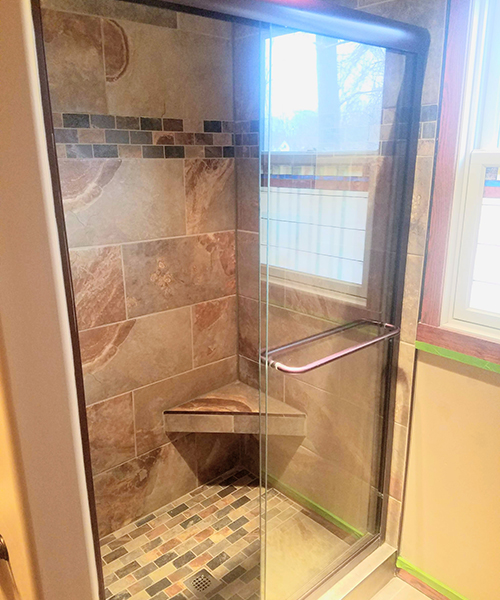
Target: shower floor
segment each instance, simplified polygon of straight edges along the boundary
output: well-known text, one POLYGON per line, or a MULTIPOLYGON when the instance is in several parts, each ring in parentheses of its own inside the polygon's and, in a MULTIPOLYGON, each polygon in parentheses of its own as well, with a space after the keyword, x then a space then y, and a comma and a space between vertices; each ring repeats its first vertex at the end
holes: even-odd
MULTIPOLYGON (((100 541, 107 600, 183 600, 201 597, 191 590, 188 583, 201 572, 201 580, 212 583, 200 596, 216 600, 259 600, 260 591, 259 485, 257 477, 244 470, 238 470, 200 487, 171 503, 107 536, 100 541)), ((294 595, 297 584, 306 583, 326 567, 349 547, 349 538, 335 527, 325 523, 275 489, 269 489, 267 495, 268 567, 268 597, 283 600, 294 595), (290 549, 295 547, 297 560, 295 565, 290 549)))

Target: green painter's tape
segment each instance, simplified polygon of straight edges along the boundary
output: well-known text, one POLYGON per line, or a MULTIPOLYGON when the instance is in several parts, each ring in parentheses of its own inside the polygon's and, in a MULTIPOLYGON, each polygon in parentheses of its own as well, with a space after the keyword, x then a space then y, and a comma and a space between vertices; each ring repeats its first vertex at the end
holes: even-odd
POLYGON ((347 533, 358 539, 360 539, 365 534, 339 517, 330 512, 305 496, 293 488, 283 483, 278 479, 268 474, 267 477, 272 486, 281 491, 301 505, 309 509, 335 525, 347 533))
POLYGON ((456 361, 476 367, 485 370, 497 373, 500 373, 500 365, 475 357, 464 354, 420 341, 415 341, 415 347, 419 350, 456 361))
POLYGON ((396 563, 397 567, 406 571, 420 580, 450 600, 467 600, 464 596, 456 592, 440 582, 433 577, 425 573, 403 558, 399 556, 396 563))

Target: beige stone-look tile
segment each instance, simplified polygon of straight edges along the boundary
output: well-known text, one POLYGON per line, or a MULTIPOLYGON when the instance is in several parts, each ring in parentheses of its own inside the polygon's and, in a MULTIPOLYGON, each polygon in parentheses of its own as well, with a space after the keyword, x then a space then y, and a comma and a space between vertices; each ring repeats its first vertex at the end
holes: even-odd
POLYGON ((330 462, 300 445, 300 438, 271 436, 268 441, 268 470, 269 474, 347 522, 361 531, 366 531, 369 519, 370 497, 370 483, 359 478, 344 469, 336 463, 330 462))
POLYGON ((256 300, 240 296, 238 298, 238 331, 239 341, 238 345, 240 354, 254 361, 259 361, 259 302, 256 300))
POLYGON ((184 31, 189 31, 195 33, 199 33, 227 39, 231 39, 232 31, 232 25, 230 22, 187 13, 179 12, 177 16, 178 24, 178 29, 184 31))
POLYGON ((409 253, 423 256, 425 251, 428 216, 430 199, 433 167, 433 157, 417 157, 416 164, 415 179, 413 193, 408 248, 409 253))
POLYGON ((238 229, 257 232, 259 231, 259 204, 260 182, 260 170, 259 159, 241 158, 235 159, 236 177, 236 189, 238 213, 238 229))
POLYGON ((195 367, 219 360, 236 354, 237 348, 237 327, 236 296, 216 300, 199 304, 192 307, 193 327, 193 350, 195 367))
POLYGON ((237 257, 238 279, 238 293, 249 298, 258 299, 259 295, 259 282, 260 256, 259 237, 258 233, 254 233, 242 231, 237 231, 237 257))
POLYGON ((122 26, 116 20, 102 19, 102 25, 104 48, 104 57, 106 80, 108 82, 113 82, 121 78, 126 71, 128 67, 130 59, 130 54, 126 32, 122 26))
POLYGON ((51 104, 54 111, 65 112, 82 112, 105 113, 107 109, 103 60, 103 50, 100 18, 50 10, 42 10, 44 40, 50 91, 51 104))
POLYGON ((207 365, 143 388, 134 392, 137 445, 139 454, 164 444, 167 440, 163 427, 163 411, 236 380, 237 376, 236 367, 236 357, 231 357, 212 364, 207 365))
POLYGON ((158 26, 169 27, 175 28, 177 25, 177 16, 175 12, 164 8, 150 6, 132 3, 120 0, 42 0, 42 6, 55 9, 71 12, 103 16, 110 18, 131 20, 158 26))
MULTIPOLYGON (((290 343, 317 333, 328 330, 331 326, 329 322, 306 315, 296 313, 277 306, 269 305, 269 314, 267 326, 268 330, 268 343, 270 347, 274 347, 290 343)), ((264 321, 262 326, 265 327, 264 321)))
POLYGON ((258 120, 260 113, 260 35, 257 27, 238 26, 235 30, 235 37, 233 47, 234 75, 234 88, 235 92, 234 103, 234 121, 258 120))
POLYGON ((232 120, 232 88, 231 41, 222 38, 164 27, 154 27, 140 23, 122 20, 118 22, 122 30, 129 58, 121 63, 123 67, 112 80, 107 82, 106 89, 110 113, 126 115, 163 115, 169 118, 187 118, 232 120))
MULTIPOLYGON (((259 390, 259 365, 258 363, 243 356, 239 356, 239 378, 242 382, 259 390)), ((267 377, 268 394, 279 400, 284 400, 284 381, 285 375, 281 372, 269 367, 267 377)), ((261 388, 265 392, 266 384, 266 379, 265 366, 261 366, 261 388)))
POLYGON ((209 481, 228 471, 239 464, 240 458, 241 436, 233 433, 225 434, 208 434, 198 433, 196 436, 196 454, 198 466, 198 478, 200 483, 204 483, 209 481))
POLYGON ((421 0, 417 2, 410 0, 391 0, 366 7, 366 0, 361 0, 360 8, 377 15, 416 25, 429 29, 431 39, 423 92, 422 104, 438 104, 439 95, 446 12, 446 0, 421 0))
POLYGON ((299 590, 303 589, 345 553, 349 550, 349 545, 331 532, 305 515, 299 513, 289 519, 284 523, 267 534, 267 558, 266 597, 270 600, 281 600, 295 596, 299 590))
POLYGON ((417 156, 420 157, 433 157, 435 153, 435 140, 431 139, 421 139, 418 141, 417 156))
POLYGON ((140 145, 129 145, 123 144, 118 146, 119 157, 127 159, 128 158, 142 158, 142 149, 140 145))
POLYGON ((369 411, 344 400, 333 390, 329 392, 318 389, 291 377, 285 377, 285 402, 306 414, 307 430, 307 436, 303 442, 303 446, 331 463, 336 463, 345 470, 370 481, 373 458, 372 454, 378 421, 378 412, 369 411))
POLYGON ((80 332, 80 342, 85 386, 86 402, 90 404, 106 398, 111 397, 188 370, 192 368, 192 348, 190 330, 191 325, 189 308, 184 308, 80 332))
POLYGON ((385 541, 395 548, 398 548, 399 540, 399 535, 401 523, 402 505, 400 501, 392 497, 389 497, 388 502, 388 506, 386 532, 385 541))
POLYGON ((105 134, 104 130, 103 130, 93 128, 89 129, 78 129, 78 143, 83 144, 105 143, 105 134))
POLYGON ((94 404, 87 407, 87 415, 92 467, 94 475, 133 458, 135 454, 134 420, 132 394, 128 393, 123 395, 94 404))
POLYGON ((396 396, 395 403, 395 422, 407 427, 409 424, 411 400, 413 378, 415 355, 415 346, 404 342, 400 342, 399 347, 397 374, 396 396))
POLYGON ((59 165, 69 243, 70 247, 111 244, 179 235, 185 234, 185 211, 183 177, 183 160, 158 161, 138 159, 94 159, 74 160, 59 160, 59 165))
POLYGON ((95 493, 100 537, 104 536, 172 501, 195 488, 197 484, 196 467, 196 454, 195 437, 188 435, 172 443, 167 444, 148 453, 98 475, 95 478, 95 493))
POLYGON ((164 424, 166 432, 179 433, 193 432, 218 433, 224 432, 231 433, 234 431, 234 423, 232 415, 220 415, 210 414, 202 415, 178 413, 173 412, 164 415, 164 424))
POLYGON ((186 195, 187 233, 201 233, 230 230, 235 228, 236 202, 234 159, 185 159, 185 185, 186 195))
POLYGON ((235 269, 235 247, 234 232, 226 232, 130 244, 123 247, 123 254, 126 291, 126 299, 129 316, 136 316, 201 302, 234 294, 236 290, 235 269))
POLYGON ((415 343, 419 312, 420 301, 423 267, 423 257, 409 254, 407 258, 402 312, 401 340, 410 343, 415 343))
POLYGON ((396 499, 402 501, 407 456, 408 428, 395 422, 394 426, 393 443, 390 480, 390 495, 396 499))
POLYGON ((123 278, 120 247, 105 247, 103 248, 89 248, 70 251, 72 278, 79 329, 81 330, 119 321, 123 321, 126 317, 123 278))

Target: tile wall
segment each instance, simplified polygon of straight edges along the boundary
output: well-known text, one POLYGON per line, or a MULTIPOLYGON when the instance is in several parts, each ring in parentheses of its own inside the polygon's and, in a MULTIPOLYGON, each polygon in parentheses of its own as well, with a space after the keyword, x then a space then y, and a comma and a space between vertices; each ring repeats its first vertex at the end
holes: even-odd
POLYGON ((104 535, 173 500, 240 462, 240 436, 207 436, 195 434, 166 438, 161 421, 164 409, 237 379, 236 222, 235 155, 248 155, 251 151, 243 130, 252 126, 233 123, 232 24, 114 0, 45 0, 43 10, 44 38, 80 337, 92 459, 100 533, 104 535))

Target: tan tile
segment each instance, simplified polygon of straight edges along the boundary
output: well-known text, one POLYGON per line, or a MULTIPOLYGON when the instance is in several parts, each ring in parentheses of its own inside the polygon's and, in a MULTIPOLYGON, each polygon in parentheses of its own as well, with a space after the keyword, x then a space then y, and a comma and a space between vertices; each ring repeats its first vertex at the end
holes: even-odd
POLYGON ((433 157, 435 152, 435 140, 431 139, 420 139, 418 142, 417 157, 433 157))
POLYGON ((205 432, 209 433, 230 432, 234 431, 233 417, 230 415, 203 415, 174 413, 164 414, 164 420, 165 430, 172 433, 183 432, 205 432))
POLYGON ((196 487, 196 473, 194 443, 194 436, 187 436, 175 442, 168 444, 103 473, 95 476, 95 490, 100 536, 105 535, 151 512, 196 487))
POLYGON ((131 21, 119 21, 129 51, 128 60, 121 63, 122 68, 106 86, 109 108, 111 114, 134 115, 164 115, 170 118, 206 118, 232 120, 232 84, 231 43, 227 39, 163 27, 155 27, 131 21), (200 73, 209 73, 211 77, 200 77, 200 73), (148 90, 147 95, 142 92, 148 90))
POLYGON ((65 112, 82 112, 105 113, 107 109, 105 86, 101 29, 101 20, 94 17, 50 10, 43 10, 43 29, 52 108, 56 111, 65 112))
POLYGON ((260 99, 259 95, 260 83, 260 69, 259 65, 260 47, 260 41, 258 28, 250 27, 246 27, 244 36, 235 37, 233 48, 234 74, 234 88, 235 92, 234 103, 234 108, 235 112, 234 117, 236 121, 254 120, 259 119, 260 111, 260 99))
POLYGON ((260 168, 258 159, 247 159, 239 158, 235 160, 236 176, 236 190, 238 210, 238 229, 257 232, 259 231, 259 203, 260 181, 260 168))
POLYGON ((259 295, 260 248, 259 245, 259 234, 239 231, 237 231, 237 245, 238 257, 237 261, 238 269, 238 292, 242 295, 251 298, 258 299, 259 295))
POLYGON ((70 251, 72 278, 79 329, 86 329, 126 319, 121 253, 119 247, 105 247, 74 250, 70 251))
POLYGON ((415 348, 413 344, 408 344, 404 342, 400 342, 399 347, 397 379, 395 407, 395 421, 400 424, 405 426, 409 425, 411 398, 413 377, 415 354, 415 348))
POLYGON ((166 437, 163 428, 163 411, 197 396, 218 388, 236 379, 236 359, 232 357, 213 364, 201 367, 187 373, 173 377, 134 392, 137 439, 138 452, 141 453, 165 443, 166 437))
POLYGON ((236 200, 234 159, 186 159, 185 164, 185 183, 186 195, 187 229, 188 233, 198 233, 230 230, 235 228, 236 200))
POLYGON ((193 14, 179 12, 178 15, 178 27, 180 30, 198 33, 230 39, 231 37, 232 26, 230 22, 198 16, 193 14))
POLYGON ((240 454, 240 436, 233 434, 216 434, 218 435, 198 433, 196 436, 196 449, 198 464, 198 477, 201 484, 209 481, 228 471, 239 464, 240 454))
POLYGON ((142 150, 141 146, 137 145, 132 145, 128 144, 128 145, 122 144, 124 145, 118 145, 118 150, 120 158, 125 158, 123 159, 132 158, 142 158, 142 150))
POLYGON ((87 418, 89 433, 89 438, 93 472, 98 473, 135 457, 134 417, 133 412, 132 394, 128 394, 97 403, 87 407, 87 418))
POLYGON ((63 127, 62 114, 63 113, 57 112, 53 112, 52 115, 52 123, 54 128, 61 128, 63 127))
POLYGON ((423 256, 408 255, 407 257, 404 289, 401 330, 401 340, 410 343, 414 343, 416 336, 416 332, 418 321, 422 280, 423 266, 423 256))
MULTIPOLYGON (((259 364, 255 361, 248 359, 243 356, 239 356, 238 362, 239 374, 239 379, 244 383, 252 387, 259 389, 259 364)), ((269 395, 278 400, 283 400, 284 396, 284 374, 274 369, 268 369, 268 377, 267 382, 269 395)), ((264 392, 266 385, 266 380, 265 367, 262 365, 261 385, 264 392)))
POLYGON ((153 144, 158 145, 174 145, 175 139, 174 133, 168 133, 161 131, 153 131, 152 140, 153 140, 153 144))
POLYGON ((399 538, 399 534, 401 523, 401 517, 402 507, 401 502, 389 496, 388 503, 388 507, 386 537, 386 542, 395 548, 398 548, 399 538))
POLYGON ((433 157, 417 157, 416 164, 415 179, 413 193, 411 219, 408 246, 408 251, 410 254, 423 255, 425 250, 428 217, 431 189, 433 165, 433 157))
POLYGON ((185 234, 185 211, 182 160, 156 161, 148 160, 96 159, 74 160, 59 160, 62 192, 66 216, 66 223, 70 247, 110 244, 185 234))
POLYGON ((225 358, 236 354, 237 348, 236 297, 232 296, 227 298, 199 304, 192 307, 193 329, 193 339, 194 367, 199 366, 225 358))
POLYGON ((235 278, 235 244, 233 232, 226 232, 125 245, 123 254, 127 299, 128 316, 135 316, 192 304, 234 294, 236 285, 235 278))
POLYGON ((238 297, 238 322, 239 344, 239 353, 248 358, 255 361, 259 361, 259 306, 258 301, 240 296, 238 297))
POLYGON ((97 144, 105 142, 105 134, 104 130, 103 130, 93 128, 89 129, 78 129, 78 140, 80 144, 92 144, 97 143, 97 144))
POLYGON ((402 501, 407 455, 408 433, 408 428, 397 423, 394 426, 393 445, 391 465, 390 484, 390 495, 397 500, 402 501))
POLYGON ((152 383, 181 372, 189 370, 192 366, 192 357, 191 336, 187 333, 190 329, 190 319, 189 308, 157 314, 142 318, 84 331, 80 335, 86 399, 88 404, 152 383))
POLYGON ((56 144, 56 150, 57 158, 60 159, 65 159, 66 157, 66 145, 64 144, 56 144))
POLYGON ((187 159, 200 158, 204 158, 205 153, 204 152, 204 146, 192 145, 194 146, 186 146, 185 149, 185 158, 187 159))

